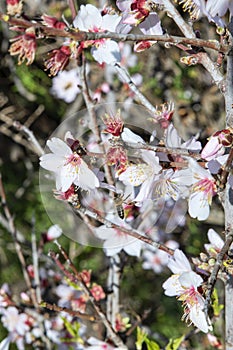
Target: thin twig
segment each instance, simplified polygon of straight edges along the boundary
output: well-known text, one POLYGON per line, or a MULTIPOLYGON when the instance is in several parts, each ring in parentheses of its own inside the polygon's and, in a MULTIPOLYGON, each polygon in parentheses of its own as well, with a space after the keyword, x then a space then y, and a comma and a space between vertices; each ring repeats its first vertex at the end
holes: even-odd
POLYGON ((22 250, 22 248, 19 241, 18 240, 17 235, 17 231, 14 224, 14 220, 7 204, 6 197, 2 181, 2 177, 0 173, 0 194, 2 207, 6 217, 9 223, 9 228, 12 238, 14 242, 17 255, 20 262, 25 282, 30 293, 31 299, 35 308, 37 309, 38 307, 38 303, 36 298, 35 291, 32 286, 30 278, 27 270, 27 266, 22 250))
POLYGON ((43 301, 43 302, 40 303, 40 306, 48 309, 52 311, 61 312, 65 312, 74 317, 78 317, 78 318, 94 322, 98 321, 98 319, 94 316, 82 313, 78 311, 66 308, 67 307, 60 307, 54 304, 51 304, 43 301))
POLYGON ((38 303, 40 303, 42 299, 41 298, 40 279, 39 272, 39 263, 37 245, 36 241, 35 224, 35 220, 33 217, 32 224, 31 240, 32 246, 32 252, 33 264, 34 278, 36 294, 37 299, 38 303))
POLYGON ((68 256, 66 252, 62 247, 57 241, 55 241, 61 253, 65 259, 69 266, 72 272, 71 274, 61 263, 59 259, 59 256, 53 252, 50 252, 50 255, 54 260, 59 267, 66 275, 70 280, 76 283, 79 282, 83 290, 88 297, 88 298, 94 309, 98 315, 105 326, 112 341, 123 350, 123 349, 127 350, 127 348, 122 341, 113 328, 111 324, 95 300, 90 290, 84 281, 81 275, 71 261, 68 256))
POLYGON ((137 98, 142 105, 153 115, 155 115, 157 111, 156 109, 147 99, 138 89, 137 87, 133 82, 126 68, 122 67, 121 66, 119 63, 115 63, 115 68, 118 74, 124 82, 128 85, 131 90, 137 97, 137 98))
POLYGON ((223 261, 225 254, 227 254, 228 251, 232 242, 233 242, 233 232, 230 232, 226 234, 226 239, 224 244, 222 248, 218 254, 216 260, 214 267, 208 280, 206 296, 205 305, 205 309, 206 315, 208 312, 208 308, 210 304, 211 300, 211 296, 213 292, 215 284, 217 280, 218 274, 219 271, 222 266, 223 261))
POLYGON ((28 128, 24 125, 17 121, 16 120, 13 124, 14 127, 19 131, 23 133, 27 136, 28 140, 33 147, 36 153, 40 156, 44 154, 44 150, 42 148, 34 135, 34 133, 28 128))

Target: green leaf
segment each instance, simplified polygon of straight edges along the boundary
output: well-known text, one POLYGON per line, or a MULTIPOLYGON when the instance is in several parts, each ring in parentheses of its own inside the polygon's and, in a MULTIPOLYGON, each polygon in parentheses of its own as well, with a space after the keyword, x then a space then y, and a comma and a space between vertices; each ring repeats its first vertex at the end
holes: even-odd
POLYGON ((166 350, 177 350, 182 342, 185 338, 185 337, 183 334, 181 337, 173 339, 173 338, 169 340, 169 342, 165 349, 166 350))
POLYGON ((147 346, 147 349, 150 350, 160 350, 160 346, 155 342, 147 338, 146 337, 145 342, 147 346))
POLYGON ((221 311, 224 307, 224 305, 223 304, 219 304, 218 293, 216 288, 215 287, 212 295, 213 302, 212 303, 213 310, 214 312, 214 316, 218 317, 221 311))
POLYGON ((142 350, 142 345, 145 341, 148 350, 160 350, 160 346, 155 342, 151 340, 149 340, 147 334, 144 330, 137 327, 137 334, 136 349, 138 350, 142 350))

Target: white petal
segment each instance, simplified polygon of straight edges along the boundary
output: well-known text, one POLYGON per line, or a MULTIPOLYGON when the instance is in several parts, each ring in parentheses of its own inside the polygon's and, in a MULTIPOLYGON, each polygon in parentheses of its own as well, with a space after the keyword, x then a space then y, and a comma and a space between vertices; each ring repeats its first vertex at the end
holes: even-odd
POLYGON ((101 28, 107 30, 111 32, 114 32, 117 26, 121 20, 121 16, 117 15, 111 15, 107 14, 103 16, 102 17, 102 23, 101 28))
POLYGON ((190 319, 196 327, 202 331, 202 332, 207 333, 211 330, 212 330, 212 328, 208 323, 204 312, 202 311, 200 306, 196 305, 195 305, 191 307, 190 308, 190 313, 189 315, 190 319))
POLYGON ((196 218, 201 221, 205 220, 208 218, 210 211, 209 204, 204 192, 195 192, 197 193, 192 193, 189 199, 189 213, 192 218, 196 218))
POLYGON ((215 230, 211 229, 209 229, 207 235, 210 242, 213 246, 219 249, 223 248, 224 242, 217 232, 215 230))
POLYGON ((179 275, 173 275, 165 281, 162 286, 165 290, 165 295, 170 296, 177 296, 181 294, 182 292, 182 288, 179 281, 179 275))
POLYGON ((79 29, 84 31, 88 31, 89 29, 100 28, 102 23, 102 17, 98 9, 94 6, 90 4, 85 5, 81 5, 80 9, 77 16, 76 17, 73 22, 75 28, 79 28, 79 29))
POLYGON ((143 33, 143 34, 148 35, 162 35, 163 33, 162 26, 161 28, 161 23, 159 17, 156 13, 150 13, 148 17, 141 23, 140 22, 139 27, 143 33))
POLYGON ((95 60, 101 64, 104 63, 109 64, 113 64, 121 61, 121 56, 118 44, 115 42, 111 40, 106 40, 104 43, 99 45, 98 48, 92 48, 91 52, 95 60))
POLYGON ((192 286, 196 288, 202 284, 203 280, 200 275, 197 274, 193 271, 190 271, 182 273, 180 277, 179 276, 179 281, 182 286, 182 287, 189 288, 192 286))
POLYGON ((128 255, 133 256, 139 257, 140 255, 141 250, 141 246, 142 246, 140 241, 138 239, 134 239, 134 241, 129 244, 126 244, 123 249, 128 255))
POLYGON ((121 135, 122 140, 125 142, 132 143, 137 143, 135 144, 140 143, 145 144, 145 142, 141 137, 130 130, 129 128, 125 127, 124 128, 124 129, 121 135))
POLYGON ((57 189, 63 191, 61 192, 66 192, 70 187, 73 182, 74 182, 76 177, 77 177, 77 167, 75 167, 71 164, 70 163, 64 166, 63 166, 59 174, 58 175, 59 180, 58 180, 61 184, 61 189, 57 188, 57 189))
POLYGON ((98 179, 92 170, 89 169, 87 165, 84 161, 81 161, 81 164, 79 168, 78 176, 75 178, 74 183, 80 187, 85 190, 92 190, 99 186, 99 181, 98 179))
POLYGON ((45 169, 51 171, 56 172, 60 171, 65 161, 65 159, 63 156, 59 156, 51 153, 43 155, 40 158, 40 166, 45 169))
POLYGON ((180 274, 187 271, 191 271, 191 266, 187 258, 183 252, 179 249, 176 249, 173 256, 169 256, 168 267, 174 274, 180 274))
POLYGON ((58 138, 54 137, 52 139, 47 141, 47 145, 53 153, 57 154, 59 156, 68 156, 73 153, 72 152, 72 151, 68 145, 62 140, 58 138))

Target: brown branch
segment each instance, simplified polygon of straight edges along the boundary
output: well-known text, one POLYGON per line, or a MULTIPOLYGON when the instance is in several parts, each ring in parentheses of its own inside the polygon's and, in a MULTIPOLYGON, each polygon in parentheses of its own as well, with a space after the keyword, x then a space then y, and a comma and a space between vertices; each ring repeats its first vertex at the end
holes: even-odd
POLYGON ((132 228, 129 229, 116 224, 106 219, 94 211, 89 208, 90 209, 87 209, 82 207, 78 209, 73 208, 74 212, 79 214, 81 213, 93 218, 101 223, 105 225, 109 228, 113 228, 125 233, 137 239, 138 239, 144 243, 148 244, 156 248, 164 251, 170 255, 174 255, 174 250, 169 248, 166 246, 158 242, 153 241, 153 240, 148 237, 144 236, 139 232, 136 230, 132 228))
POLYGON ((112 39, 118 42, 121 41, 153 41, 173 44, 174 45, 178 45, 182 44, 211 49, 215 51, 220 52, 227 54, 230 49, 229 46, 218 42, 214 40, 205 40, 197 38, 183 37, 167 35, 152 35, 130 34, 126 34, 107 32, 100 32, 96 33, 92 32, 85 32, 71 29, 65 30, 58 29, 44 26, 40 23, 33 23, 30 21, 19 18, 12 17, 12 18, 0 12, 0 20, 8 23, 12 26, 15 26, 23 28, 28 28, 33 27, 40 30, 40 36, 43 35, 49 37, 59 37, 68 38, 72 39, 76 41, 80 41, 97 40, 106 38, 112 39))
POLYGON ((77 311, 63 307, 60 307, 54 304, 52 304, 42 301, 40 304, 41 307, 46 308, 52 311, 61 312, 65 312, 74 317, 78 317, 82 319, 94 322, 94 321, 98 321, 96 317, 91 315, 85 314, 78 311, 77 311))

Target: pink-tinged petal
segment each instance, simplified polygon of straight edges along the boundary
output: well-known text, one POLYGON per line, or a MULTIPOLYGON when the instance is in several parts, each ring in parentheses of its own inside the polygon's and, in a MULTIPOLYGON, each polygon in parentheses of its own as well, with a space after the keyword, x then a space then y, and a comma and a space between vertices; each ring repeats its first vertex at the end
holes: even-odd
POLYGON ((205 220, 208 218, 210 211, 209 204, 206 196, 204 192, 194 192, 196 193, 192 193, 189 199, 189 213, 192 218, 196 218, 201 221, 205 220))
POLYGON ((203 149, 201 153, 201 157, 206 160, 209 161, 221 155, 223 155, 225 150, 222 144, 219 143, 219 140, 217 136, 212 136, 203 149))
POLYGON ((100 44, 97 48, 92 48, 91 52, 95 60, 101 64, 103 63, 110 64, 114 64, 121 61, 121 56, 118 44, 115 42, 111 40, 106 40, 104 44, 100 44))
POLYGON ((163 284, 162 286, 165 290, 164 294, 168 296, 177 296, 181 294, 182 290, 182 288, 179 281, 179 275, 173 275, 167 279, 163 284))
POLYGON ((47 141, 47 145, 54 154, 58 154, 60 156, 69 156, 71 153, 72 155, 72 150, 70 148, 65 142, 58 138, 54 137, 52 139, 47 141))
POLYGON ((49 153, 50 154, 46 154, 40 157, 40 166, 47 170, 55 172, 60 171, 62 167, 64 164, 64 157, 62 156, 57 155, 49 153))
POLYGON ((194 159, 190 158, 189 161, 189 167, 190 169, 193 173, 194 178, 198 181, 205 178, 213 179, 213 178, 209 172, 205 169, 200 166, 194 159))
POLYGON ((196 327, 202 331, 202 332, 207 333, 212 330, 212 326, 208 324, 205 314, 202 310, 200 306, 197 304, 193 305, 195 306, 190 307, 190 310, 189 317, 192 322, 196 327))
POLYGON ((131 5, 133 0, 117 0, 116 3, 116 4, 120 11, 125 12, 127 11, 128 13, 131 9, 131 5))
POLYGON ((173 256, 169 257, 168 266, 169 269, 175 274, 180 274, 187 271, 191 271, 191 266, 187 258, 183 252, 179 249, 176 249, 173 256))
POLYGON ((179 281, 182 286, 182 287, 186 288, 195 287, 195 289, 202 284, 203 280, 200 275, 199 275, 192 271, 188 271, 181 274, 179 278, 179 281))

